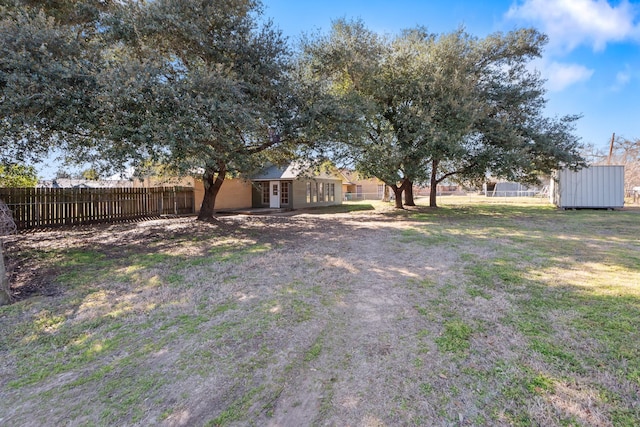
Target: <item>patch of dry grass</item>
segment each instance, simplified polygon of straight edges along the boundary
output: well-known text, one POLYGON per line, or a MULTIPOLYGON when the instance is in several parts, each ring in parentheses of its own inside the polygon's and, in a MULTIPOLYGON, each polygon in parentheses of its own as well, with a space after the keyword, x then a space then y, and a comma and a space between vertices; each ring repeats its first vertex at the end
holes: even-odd
POLYGON ((203 224, 188 218, 61 230, 19 235, 7 243, 18 302, 0 311, 0 425, 247 425, 638 425, 640 419, 640 214, 632 210, 562 212, 534 199, 487 200, 474 197, 441 198, 439 210, 419 206, 400 212, 380 203, 350 204, 340 209, 304 211, 282 216, 220 218, 220 224, 203 224))

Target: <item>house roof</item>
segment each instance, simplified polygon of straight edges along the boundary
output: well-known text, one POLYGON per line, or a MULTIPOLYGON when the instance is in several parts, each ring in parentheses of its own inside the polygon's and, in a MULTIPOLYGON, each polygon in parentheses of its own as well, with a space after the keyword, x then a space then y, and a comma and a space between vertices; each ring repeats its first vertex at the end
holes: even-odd
POLYGON ((365 178, 362 177, 361 174, 356 171, 347 169, 343 169, 339 171, 343 177, 343 183, 353 185, 365 181, 369 181, 376 182, 380 184, 383 182, 380 179, 375 177, 365 178))
POLYGON ((300 173, 294 170, 292 163, 286 167, 281 167, 273 165, 267 167, 257 174, 252 177, 252 180, 269 180, 290 179, 294 179, 298 177, 300 173))
POLYGON ((341 169, 340 172, 343 177, 343 182, 346 184, 354 184, 358 180, 357 173, 354 171, 346 169, 341 169))
POLYGON ((328 179, 342 179, 335 174, 326 171, 322 169, 318 171, 316 170, 311 170, 303 165, 294 162, 285 167, 281 167, 273 165, 267 167, 250 179, 254 181, 277 180, 284 180, 301 178, 306 177, 310 177, 328 179))

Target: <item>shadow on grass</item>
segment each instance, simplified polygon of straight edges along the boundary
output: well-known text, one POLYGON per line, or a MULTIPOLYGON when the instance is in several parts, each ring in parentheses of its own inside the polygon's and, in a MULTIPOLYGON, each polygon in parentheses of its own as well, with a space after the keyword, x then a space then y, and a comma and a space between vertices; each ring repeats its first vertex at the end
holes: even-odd
MULTIPOLYGON (((562 399, 562 394, 553 395, 553 384, 576 384, 599 390, 605 397, 595 400, 612 425, 636 425, 640 417, 636 406, 640 375, 639 341, 640 298, 632 285, 625 289, 617 281, 633 282, 640 267, 637 215, 620 212, 563 212, 547 206, 496 205, 446 205, 437 209, 421 207, 366 216, 366 225, 350 220, 342 222, 326 214, 375 211, 377 204, 361 202, 307 210, 309 217, 229 217, 221 221, 226 227, 191 222, 178 229, 158 225, 137 230, 136 226, 96 227, 55 249, 40 247, 40 238, 28 254, 37 257, 37 265, 55 266, 54 279, 68 291, 51 302, 36 300, 2 309, 0 320, 0 348, 12 350, 17 374, 9 377, 12 392, 27 395, 59 377, 66 380, 53 391, 82 387, 107 390, 108 396, 96 395, 111 424, 125 423, 134 417, 132 408, 143 407, 149 395, 158 402, 152 410, 171 409, 173 394, 159 391, 158 372, 144 373, 149 364, 191 334, 187 352, 197 349, 201 352, 180 360, 189 371, 202 359, 201 369, 208 371, 214 363, 222 363, 215 351, 223 349, 249 367, 247 377, 240 373, 220 395, 214 423, 250 421, 252 408, 263 408, 276 384, 266 381, 247 391, 248 377, 271 368, 263 337, 282 329, 282 313, 265 309, 287 300, 270 292, 244 308, 238 299, 215 297, 226 279, 240 286, 235 270, 246 267, 259 268, 261 276, 273 276, 283 267, 278 262, 241 266, 243 259, 281 247, 287 257, 305 256, 296 244, 338 245, 329 258, 310 252, 304 272, 327 269, 326 280, 331 282, 340 269, 358 266, 368 282, 410 286, 410 280, 423 284, 402 296, 420 301, 418 311, 427 327, 445 329, 433 342, 439 351, 465 354, 455 362, 482 375, 476 386, 488 394, 480 410, 489 415, 505 408, 512 423, 533 424, 537 421, 527 410, 541 401, 540 395, 562 399), (344 251, 342 243, 346 238, 355 240, 354 249, 366 244, 369 233, 384 228, 391 218, 406 219, 408 223, 400 232, 394 228, 380 244, 392 243, 416 258, 415 246, 454 250, 458 258, 452 265, 437 258, 425 259, 430 268, 409 269, 401 257, 392 258, 383 270, 376 265, 356 250, 344 251), (477 342, 492 339, 505 346, 513 344, 476 327, 473 311, 448 319, 448 307, 464 295, 452 289, 465 286, 470 299, 459 307, 474 309, 492 298, 513 308, 494 320, 524 336, 519 357, 504 369, 495 346, 483 348, 477 342), (426 273, 445 274, 446 268, 457 269, 459 282, 439 284, 426 273), (481 371, 472 363, 495 354, 486 371, 481 371), (182 299, 198 286, 206 287, 199 300, 182 299), (256 314, 253 325, 239 322, 256 314), (102 239, 90 239, 93 232, 101 232, 102 239), (202 276, 191 275, 202 267, 202 276), (211 346, 193 344, 197 339, 211 346), (264 348, 264 356, 255 355, 264 348)), ((319 298, 321 280, 310 274, 299 282, 308 286, 309 296, 290 294, 290 318, 300 323, 312 319, 310 301, 319 298)), ((315 340, 310 347, 298 349, 302 363, 311 363, 321 356, 321 342, 315 340)), ((575 396, 591 403, 593 397, 578 389, 575 396)), ((571 413, 562 413, 557 422, 572 422, 571 413)), ((62 236, 51 233, 48 238, 52 246, 62 236)), ((478 426, 500 420, 477 419, 478 426)), ((467 375, 468 384, 477 384, 467 375)))
POLYGON ((303 209, 294 211, 293 216, 301 214, 323 215, 355 212, 364 211, 374 211, 375 207, 371 204, 365 203, 348 203, 348 202, 340 205, 324 207, 320 207, 308 208, 303 209))

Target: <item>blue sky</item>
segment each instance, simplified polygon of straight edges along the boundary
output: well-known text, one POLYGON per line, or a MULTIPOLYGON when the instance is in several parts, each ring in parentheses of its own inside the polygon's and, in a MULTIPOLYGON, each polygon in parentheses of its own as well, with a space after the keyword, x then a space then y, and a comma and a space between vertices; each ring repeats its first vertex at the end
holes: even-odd
POLYGON ((640 0, 483 0, 451 0, 447 1, 429 0, 335 0, 313 1, 291 0, 263 0, 265 13, 294 43, 302 33, 325 32, 329 30, 332 20, 339 18, 360 18, 371 30, 392 35, 403 29, 420 25, 435 33, 451 32, 461 25, 470 33, 480 37, 499 31, 504 32, 523 27, 535 27, 549 36, 549 43, 542 58, 533 64, 547 81, 548 115, 583 114, 575 129, 582 141, 603 149, 607 148, 613 132, 630 139, 640 138, 640 0))

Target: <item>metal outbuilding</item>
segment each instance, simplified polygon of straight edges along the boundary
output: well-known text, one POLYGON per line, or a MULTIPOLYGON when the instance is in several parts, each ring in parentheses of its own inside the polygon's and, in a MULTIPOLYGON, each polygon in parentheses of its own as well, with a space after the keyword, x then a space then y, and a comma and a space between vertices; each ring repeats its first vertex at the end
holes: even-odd
POLYGON ((608 165, 604 166, 592 166, 576 171, 565 169, 556 172, 551 180, 550 195, 551 202, 563 209, 585 208, 604 209, 611 209, 622 208, 624 204, 624 166, 618 165, 608 165))
POLYGON ((536 187, 531 187, 527 185, 515 182, 500 181, 502 182, 488 182, 483 185, 483 191, 486 197, 532 197, 538 194, 541 191, 536 187))

